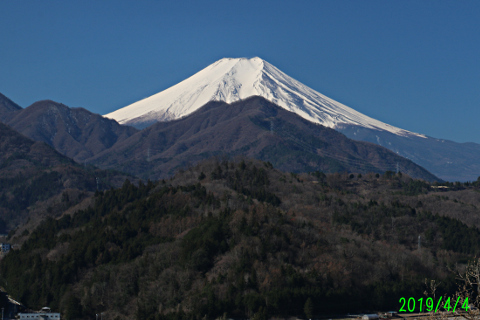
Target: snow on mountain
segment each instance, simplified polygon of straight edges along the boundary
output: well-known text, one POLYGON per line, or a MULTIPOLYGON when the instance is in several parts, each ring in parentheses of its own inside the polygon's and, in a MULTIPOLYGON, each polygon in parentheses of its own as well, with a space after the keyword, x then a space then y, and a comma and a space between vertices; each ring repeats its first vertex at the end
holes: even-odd
POLYGON ((251 59, 243 58, 224 58, 212 64, 185 80, 163 91, 108 114, 104 117, 115 119, 120 123, 143 128, 157 121, 169 121, 184 117, 195 111, 210 101, 223 101, 230 103, 256 95, 261 96, 285 109, 295 113, 308 120, 332 128, 340 128, 344 125, 355 125, 376 130, 387 131, 402 136, 412 136, 425 137, 425 136, 395 127, 369 117, 325 96, 295 80, 261 58, 256 57, 251 59))

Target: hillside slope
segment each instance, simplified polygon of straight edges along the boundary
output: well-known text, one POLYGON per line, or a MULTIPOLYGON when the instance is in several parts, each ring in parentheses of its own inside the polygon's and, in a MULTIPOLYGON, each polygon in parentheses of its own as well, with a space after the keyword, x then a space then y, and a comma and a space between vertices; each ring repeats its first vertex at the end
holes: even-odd
POLYGON ((119 125, 115 120, 108 119, 81 108, 70 108, 60 103, 48 100, 37 102, 26 108, 11 113, 5 123, 24 135, 36 141, 42 141, 48 144, 64 155, 68 156, 78 162, 82 163, 86 160, 106 149, 138 132, 138 130, 132 127, 119 125))
POLYGON ((99 187, 103 189, 122 183, 126 176, 113 172, 108 172, 89 167, 85 168, 77 164, 72 160, 62 155, 49 146, 42 142, 35 142, 20 134, 4 124, 0 123, 0 184, 0 233, 3 233, 25 223, 28 220, 34 221, 49 215, 54 216, 60 214, 68 208, 90 195, 99 187))
POLYGON ((355 126, 347 126, 337 127, 337 131, 341 132, 351 139, 370 142, 384 147, 408 159, 425 168, 437 176, 448 181, 475 181, 480 175, 480 145, 476 143, 459 143, 443 139, 438 139, 430 137, 423 138, 413 137, 407 138, 387 132, 383 132, 355 126))
POLYGON ((141 183, 137 186, 127 181, 121 188, 97 193, 91 207, 55 220, 49 219, 31 233, 21 249, 6 256, 0 263, 1 281, 13 297, 34 308, 46 305, 61 311, 68 319, 90 319, 100 313, 111 319, 187 319, 216 318, 226 312, 228 317, 304 317, 306 302, 311 299, 313 315, 380 310, 397 310, 399 298, 423 296, 425 278, 441 280, 440 292, 450 294, 455 282, 448 269, 480 252, 478 185, 448 185, 450 192, 441 192, 422 181, 391 173, 377 177, 373 174, 363 176, 340 174, 325 175, 319 172, 309 175, 298 175, 276 171, 270 164, 257 161, 226 162, 212 160, 190 168, 167 181, 141 183))
POLYGON ((175 170, 212 156, 222 156, 233 157, 238 156, 251 157, 271 162, 275 167, 285 171, 304 172, 320 170, 327 172, 380 172, 400 170, 416 177, 431 181, 440 180, 416 164, 372 143, 357 142, 349 139, 336 131, 303 119, 294 113, 287 111, 261 97, 252 97, 247 99, 230 104, 222 102, 211 102, 192 114, 180 120, 157 123, 141 131, 91 159, 92 163, 105 168, 115 168, 144 178, 155 179, 173 174, 175 170))
POLYGON ((12 117, 15 112, 20 110, 23 109, 11 100, 2 94, 0 92, 0 122, 5 122, 12 117))

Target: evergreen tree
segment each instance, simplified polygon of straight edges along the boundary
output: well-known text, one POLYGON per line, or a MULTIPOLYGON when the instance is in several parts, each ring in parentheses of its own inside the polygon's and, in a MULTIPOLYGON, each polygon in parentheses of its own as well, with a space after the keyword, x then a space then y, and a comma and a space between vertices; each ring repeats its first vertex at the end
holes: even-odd
POLYGON ((307 319, 312 319, 313 317, 314 308, 313 307, 313 303, 311 299, 312 298, 308 298, 305 303, 304 308, 304 312, 307 319))

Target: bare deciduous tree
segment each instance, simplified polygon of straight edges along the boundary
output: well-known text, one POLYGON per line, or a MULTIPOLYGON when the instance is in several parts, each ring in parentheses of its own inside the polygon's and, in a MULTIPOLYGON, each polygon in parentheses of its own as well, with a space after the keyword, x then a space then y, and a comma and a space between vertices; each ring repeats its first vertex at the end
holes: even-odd
MULTIPOLYGON (((436 310, 431 312, 431 318, 437 320, 449 319, 453 316, 460 316, 465 319, 470 320, 480 320, 480 258, 475 258, 467 263, 464 269, 457 271, 458 288, 454 296, 450 298, 449 303, 447 307, 447 300, 450 297, 443 297, 442 310, 440 313, 436 310)), ((432 297, 435 304, 441 297, 436 297, 436 293, 439 283, 434 280, 424 280, 427 287, 426 295, 432 297)))

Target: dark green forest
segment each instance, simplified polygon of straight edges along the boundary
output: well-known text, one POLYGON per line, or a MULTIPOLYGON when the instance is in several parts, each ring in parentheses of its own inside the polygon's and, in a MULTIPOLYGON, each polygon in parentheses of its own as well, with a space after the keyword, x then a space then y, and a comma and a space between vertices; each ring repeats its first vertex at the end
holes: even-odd
POLYGON ((452 293, 455 289, 454 268, 480 253, 479 183, 443 184, 444 188, 392 172, 383 174, 325 174, 318 172, 307 174, 284 173, 274 169, 271 164, 258 161, 229 161, 216 159, 184 170, 171 179, 154 182, 150 181, 134 184, 127 180, 121 188, 96 192, 91 206, 57 218, 47 218, 38 227, 20 235, 12 234, 11 242, 23 241, 21 249, 10 252, 0 263, 0 284, 16 299, 35 310, 47 305, 61 312, 65 319, 91 319, 101 312, 109 319, 201 319, 223 316, 265 318, 363 312, 378 310, 397 310, 399 297, 423 297, 425 278, 442 281, 441 291, 452 293))

